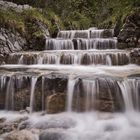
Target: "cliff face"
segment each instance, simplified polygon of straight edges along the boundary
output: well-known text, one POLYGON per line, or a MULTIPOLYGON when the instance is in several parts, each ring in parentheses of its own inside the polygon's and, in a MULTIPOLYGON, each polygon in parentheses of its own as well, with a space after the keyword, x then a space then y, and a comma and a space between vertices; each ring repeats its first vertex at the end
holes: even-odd
POLYGON ((45 41, 46 37, 49 37, 49 34, 47 22, 46 23, 45 18, 41 12, 40 9, 36 9, 28 5, 18 5, 11 2, 1 1, 0 2, 0 50, 1 58, 2 58, 7 54, 14 52, 25 50, 33 49, 36 50, 41 50, 44 46, 45 48, 45 41))
POLYGON ((118 40, 121 44, 122 42, 122 45, 120 45, 120 48, 126 47, 127 48, 131 48, 129 47, 133 48, 138 47, 139 49, 140 45, 140 9, 138 9, 132 13, 130 13, 127 17, 123 26, 118 36, 118 40))

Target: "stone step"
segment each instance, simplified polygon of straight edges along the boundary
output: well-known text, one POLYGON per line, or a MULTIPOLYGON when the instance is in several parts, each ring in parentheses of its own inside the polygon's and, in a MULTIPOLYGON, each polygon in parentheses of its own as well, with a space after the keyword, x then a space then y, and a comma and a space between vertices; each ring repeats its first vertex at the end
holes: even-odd
POLYGON ((53 50, 55 51, 51 51, 33 52, 22 52, 9 54, 6 61, 7 64, 28 64, 26 65, 35 64, 59 64, 57 65, 63 64, 68 65, 72 64, 77 65, 115 65, 124 65, 129 64, 131 60, 129 51, 113 50, 89 50, 82 51, 80 50, 53 50))
POLYGON ((86 39, 79 38, 75 39, 58 39, 60 38, 54 39, 49 38, 47 39, 46 40, 46 50, 82 50, 97 49, 101 50, 102 49, 116 49, 117 47, 117 39, 115 38, 102 38, 86 39))
POLYGON ((140 66, 134 65, 115 66, 110 66, 110 67, 102 65, 96 66, 82 66, 64 65, 49 65, 51 64, 43 65, 38 64, 36 65, 1 65, 0 68, 0 74, 2 71, 2 74, 0 75, 7 74, 6 71, 12 73, 20 73, 21 75, 21 72, 26 73, 30 72, 28 73, 32 74, 33 73, 40 75, 50 72, 58 72, 63 75, 64 74, 68 75, 81 76, 85 76, 90 75, 88 76, 95 75, 106 75, 115 77, 126 77, 130 75, 139 74, 140 74, 140 66))
POLYGON ((56 113, 68 110, 81 111, 89 111, 95 109, 103 111, 117 111, 125 109, 135 109, 139 110, 140 104, 139 100, 140 80, 140 67, 133 65, 117 67, 109 67, 103 66, 93 67, 89 67, 79 66, 81 67, 63 66, 41 65, 25 66, 10 65, 0 66, 0 100, 1 98, 0 107, 1 109, 16 110, 20 110, 24 109, 30 105, 31 111, 40 111, 46 109, 48 113, 56 113), (128 106, 126 99, 130 96, 132 96, 130 97, 128 102, 132 102, 132 106, 128 106))
POLYGON ((57 38, 69 39, 78 38, 108 38, 113 37, 114 33, 114 30, 112 29, 103 29, 91 28, 87 30, 74 30, 60 31, 57 36, 57 38))

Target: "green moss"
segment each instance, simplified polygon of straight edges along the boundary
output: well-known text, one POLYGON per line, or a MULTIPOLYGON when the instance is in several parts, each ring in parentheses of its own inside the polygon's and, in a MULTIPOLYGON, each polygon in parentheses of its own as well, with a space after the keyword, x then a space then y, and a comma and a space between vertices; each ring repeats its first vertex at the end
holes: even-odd
POLYGON ((39 30, 39 31, 34 32, 33 35, 34 37, 39 38, 43 36, 43 32, 39 30))
POLYGON ((20 33, 24 33, 25 31, 25 29, 24 18, 19 14, 14 11, 6 10, 0 10, 0 23, 1 27, 6 27, 12 30, 16 30, 20 32, 20 33))

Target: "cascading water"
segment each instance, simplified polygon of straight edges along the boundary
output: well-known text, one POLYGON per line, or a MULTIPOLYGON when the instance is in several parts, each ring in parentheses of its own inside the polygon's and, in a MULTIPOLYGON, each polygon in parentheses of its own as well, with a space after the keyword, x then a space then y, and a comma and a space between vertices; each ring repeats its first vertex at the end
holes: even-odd
MULTIPOLYGON (((82 88, 77 87, 75 81, 76 80, 69 80, 68 83, 68 90, 67 94, 68 100, 67 98, 68 107, 67 111, 72 111, 72 105, 74 100, 76 100, 75 102, 79 104, 75 104, 76 110, 82 107, 85 111, 93 111, 95 107, 96 108, 97 108, 96 99, 97 101, 99 100, 103 101, 105 100, 109 102, 110 101, 114 101, 111 103, 116 104, 119 100, 120 104, 120 107, 123 107, 123 103, 124 103, 124 107, 127 112, 130 111, 140 111, 140 99, 139 101, 140 94, 139 96, 140 90, 140 80, 132 79, 123 79, 103 78, 99 77, 101 78, 91 79, 90 78, 81 80, 82 84, 82 88), (78 94, 78 98, 75 97, 74 94, 78 94), (78 91, 78 88, 79 90, 79 92, 78 93, 74 93, 74 91, 78 91), (79 102, 83 101, 80 104, 79 102), (83 92, 84 94, 84 95, 82 94, 83 92)), ((112 107, 114 108, 114 104, 112 107)))
POLYGON ((10 76, 7 86, 6 96, 5 109, 7 110, 12 109, 10 110, 14 110, 14 86, 13 88, 14 85, 13 78, 14 77, 10 76))
POLYGON ((75 79, 70 79, 69 77, 68 84, 67 88, 68 86, 67 93, 67 111, 71 112, 72 110, 72 106, 73 98, 74 88, 76 81, 75 79))
POLYGON ((104 38, 96 38, 92 39, 66 39, 68 40, 60 39, 51 39, 46 41, 46 50, 81 50, 96 49, 116 49, 116 46, 117 42, 116 38, 108 38, 110 39, 104 38))
POLYGON ((71 50, 72 49, 73 50, 74 49, 74 45, 72 41, 73 40, 67 39, 68 40, 58 39, 49 39, 47 40, 46 41, 46 50, 71 50))
POLYGON ((56 39, 46 38, 46 50, 39 52, 22 52, 9 54, 5 65, 0 66, 0 109, 13 110, 25 110, 30 107, 30 114, 16 114, 5 112, 0 112, 0 117, 3 117, 7 119, 16 118, 25 115, 27 119, 25 122, 20 123, 21 129, 27 127, 28 131, 37 130, 37 135, 40 135, 38 139, 41 140, 47 139, 60 140, 108 140, 112 139, 119 140, 124 140, 128 139, 132 140, 136 140, 140 139, 140 133, 139 135, 140 127, 139 115, 140 107, 140 67, 136 65, 131 64, 130 52, 125 50, 117 50, 117 39, 113 37, 113 30, 108 30, 93 28, 88 29, 90 30, 82 30, 60 31, 56 39), (53 115, 43 114, 40 115, 34 111, 45 111, 48 113, 61 113, 53 115))
POLYGON ((30 58, 28 54, 29 53, 16 53, 9 56, 9 61, 8 59, 7 63, 24 64, 65 64, 83 65, 121 65, 125 65, 130 63, 130 55, 128 51, 126 54, 126 52, 118 50, 112 51, 101 51, 93 50, 91 51, 54 51, 44 52, 30 53, 30 58), (19 57, 19 61, 17 57, 17 60, 14 59, 16 56, 19 57), (33 58, 35 59, 32 59, 33 58))
POLYGON ((88 30, 72 30, 68 31, 61 31, 59 32, 57 37, 60 38, 67 39, 80 38, 90 38, 90 31, 88 30))
POLYGON ((57 37, 60 38, 66 39, 81 38, 102 38, 106 37, 107 34, 107 37, 113 37, 114 31, 113 29, 105 30, 103 29, 91 28, 88 30, 76 30, 62 31, 59 32, 57 37))
POLYGON ((30 102, 30 113, 32 113, 34 108, 33 105, 34 107, 34 100, 35 86, 38 78, 36 77, 32 77, 31 82, 31 89, 30 102))
POLYGON ((45 94, 44 90, 45 86, 45 79, 46 78, 42 77, 42 110, 45 110, 45 94))
POLYGON ((124 101, 126 109, 126 111, 133 111, 135 110, 140 111, 140 103, 139 105, 140 101, 140 97, 139 92, 140 94, 140 87, 139 89, 140 84, 140 80, 133 79, 129 79, 121 82, 118 82, 118 83, 120 87, 121 91, 124 101))
POLYGON ((94 81, 90 82, 92 81, 86 81, 88 82, 83 81, 83 86, 85 90, 86 97, 84 98, 86 98, 85 101, 86 99, 85 106, 85 110, 88 111, 91 109, 92 106, 93 108, 95 99, 96 93, 96 89, 97 91, 96 86, 96 82, 94 81))

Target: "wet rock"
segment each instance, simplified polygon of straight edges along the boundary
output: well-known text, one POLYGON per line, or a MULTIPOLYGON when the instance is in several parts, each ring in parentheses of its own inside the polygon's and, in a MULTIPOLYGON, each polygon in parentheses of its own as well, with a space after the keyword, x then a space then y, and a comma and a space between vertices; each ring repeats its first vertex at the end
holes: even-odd
POLYGON ((25 110, 20 110, 19 113, 21 114, 30 113, 25 110))
POLYGON ((51 20, 53 31, 51 31, 51 34, 52 38, 56 38, 58 34, 58 33, 60 30, 59 24, 58 23, 56 19, 54 18, 51 20))
POLYGON ((120 49, 124 49, 129 48, 131 47, 127 45, 129 44, 120 42, 117 44, 117 48, 120 49))
POLYGON ((29 113, 30 113, 31 109, 30 107, 26 107, 26 112, 29 113))
POLYGON ((5 122, 6 120, 6 118, 0 118, 0 124, 5 122))
POLYGON ((136 48, 138 49, 133 49, 130 54, 131 58, 131 61, 132 63, 140 65, 140 48, 136 48))
MULTIPOLYGON (((17 33, 18 34, 14 34, 10 31, 6 29, 2 28, 0 28, 0 54, 4 56, 6 54, 10 54, 8 53, 20 51, 26 49, 26 44, 27 44, 26 40, 17 33)), ((0 60, 1 62, 2 60, 2 59, 0 60)), ((0 57, 2 57, 1 55, 0 57)))
POLYGON ((5 140, 37 140, 37 136, 28 130, 24 130, 20 131, 16 131, 12 132, 5 137, 5 140))
POLYGON ((64 112, 65 110, 66 98, 66 94, 62 93, 57 93, 52 95, 51 95, 47 97, 46 102, 47 103, 46 107, 47 113, 55 113, 64 112))
POLYGON ((32 7, 28 5, 18 5, 12 2, 9 2, 1 0, 0 3, 0 7, 5 10, 11 9, 15 11, 20 13, 24 10, 32 9, 32 7))
POLYGON ((129 15, 128 15, 122 28, 118 36, 118 41, 121 43, 126 43, 128 47, 133 47, 131 48, 140 47, 140 41, 139 43, 140 35, 140 22, 139 24, 140 16, 140 9, 137 9, 136 11, 129 15))
POLYGON ((40 130, 53 129, 61 129, 59 128, 63 129, 67 129, 75 127, 76 123, 73 119, 66 116, 60 115, 56 116, 54 116, 47 118, 49 117, 45 116, 42 117, 36 121, 29 120, 28 123, 28 128, 35 128, 40 130))
POLYGON ((104 30, 103 35, 101 35, 105 38, 108 38, 113 37, 113 30, 109 29, 111 30, 104 30))
POLYGON ((54 129, 50 130, 47 130, 41 133, 39 137, 39 140, 62 140, 73 139, 75 138, 71 135, 67 133, 63 130, 59 129, 54 129))
POLYGON ((116 23, 114 29, 114 36, 117 37, 118 36, 121 29, 122 23, 121 17, 122 18, 120 15, 116 20, 116 23))
POLYGON ((0 64, 3 64, 4 62, 4 55, 0 54, 0 64))
POLYGON ((115 110, 114 102, 112 101, 102 100, 99 100, 95 101, 95 109, 100 111, 109 112, 114 112, 115 110))
POLYGON ((90 63, 90 58, 91 60, 90 55, 86 54, 85 54, 82 59, 81 62, 82 65, 89 65, 90 63))
POLYGON ((28 117, 21 117, 14 120, 10 121, 4 121, 4 122, 0 124, 0 134, 8 133, 12 131, 17 130, 20 124, 28 119, 28 117))

